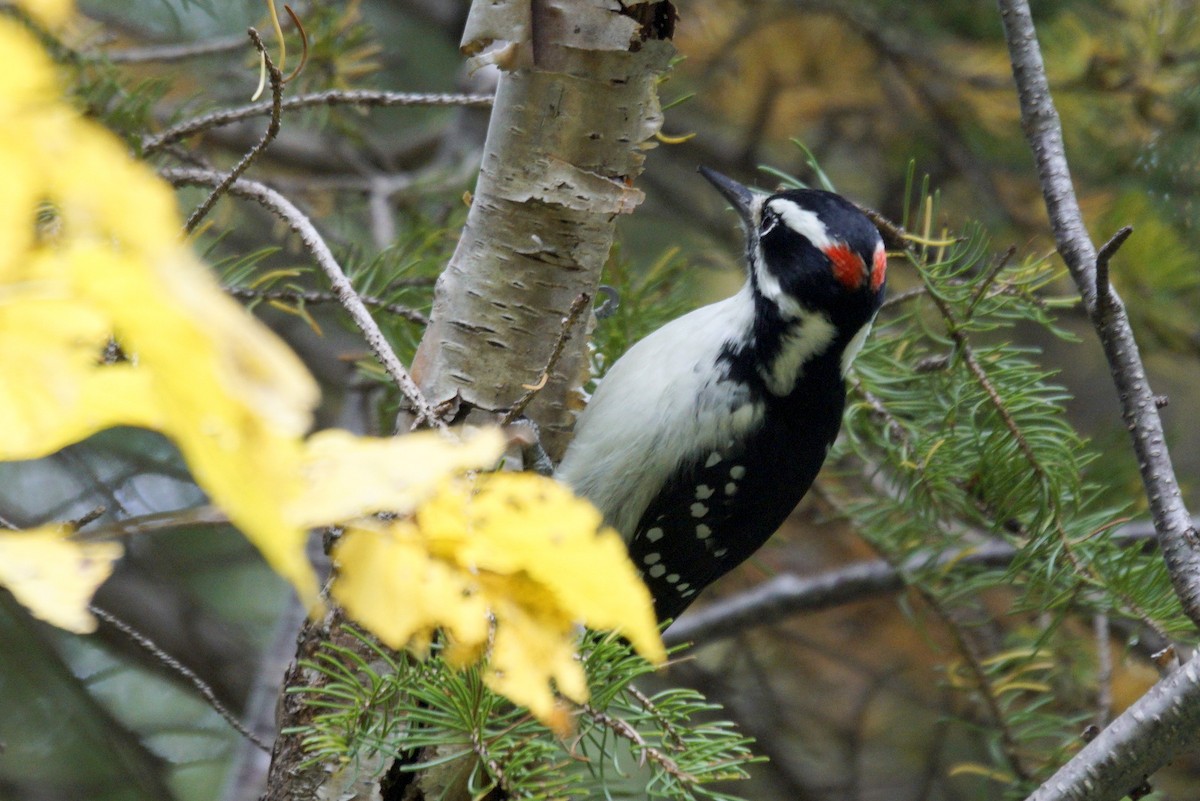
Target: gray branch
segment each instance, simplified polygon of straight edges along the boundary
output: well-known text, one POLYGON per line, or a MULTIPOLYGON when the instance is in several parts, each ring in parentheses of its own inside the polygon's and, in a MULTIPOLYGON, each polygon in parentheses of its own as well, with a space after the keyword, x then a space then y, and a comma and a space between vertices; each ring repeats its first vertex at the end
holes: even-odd
MULTIPOLYGON (((367 345, 412 405, 419 419, 444 428, 444 424, 438 419, 345 274, 323 238, 309 219, 290 200, 264 184, 239 178, 230 185, 228 193, 255 201, 282 219, 301 239, 329 280, 334 294, 362 333, 367 345)), ((190 168, 165 168, 160 173, 174 185, 217 186, 226 180, 226 174, 215 171, 190 168)))
MULTIPOLYGON (((1019 552, 1014 546, 1001 542, 993 542, 965 551, 956 550, 938 555, 917 554, 898 568, 881 559, 863 562, 810 577, 781 574, 749 590, 721 600, 685 615, 666 631, 664 639, 669 646, 684 642, 705 643, 742 634, 754 627, 774 624, 791 615, 827 609, 849 603, 899 592, 907 586, 906 574, 931 568, 991 568, 1008 566, 1019 552)), ((1155 538, 1155 531, 1146 524, 1129 524, 1112 533, 1112 539, 1123 546, 1134 546, 1155 538)))
MULTIPOLYGON (((998 0, 1020 103, 1023 129, 1033 152, 1057 246, 1081 294, 1086 309, 1098 333, 1116 385, 1124 421, 1131 434, 1158 539, 1174 588, 1188 617, 1200 625, 1200 558, 1195 527, 1181 497, 1155 402, 1123 304, 1106 280, 1097 286, 1097 268, 1100 257, 1084 226, 1065 154, 1061 122, 1052 99, 1032 17, 1027 0, 998 0)), ((1116 801, 1143 785, 1146 777, 1164 764, 1182 748, 1193 744, 1200 725, 1200 668, 1195 657, 1150 690, 1031 796, 1029 801, 1116 801)), ((1102 271, 1117 248, 1105 247, 1102 271)))
POLYGON ((1028 797, 1027 801, 1117 801, 1145 784, 1150 773, 1173 758, 1180 747, 1194 745, 1196 731, 1200 728, 1200 657, 1194 657, 1152 688, 1105 729, 1051 778, 1028 797))
MULTIPOLYGON (((1100 256, 1087 233, 1072 184, 1064 149, 1061 123, 1052 100, 1032 18, 1026 0, 998 0, 1020 102, 1023 129, 1034 154, 1044 196, 1058 248, 1082 296, 1087 311, 1099 335, 1121 403, 1123 421, 1130 432, 1161 549, 1176 592, 1187 615, 1200 627, 1200 550, 1195 528, 1181 497, 1155 401, 1121 298, 1107 283, 1097 291, 1097 264, 1100 256)), ((1105 267, 1115 247, 1103 253, 1105 267)))
MULTIPOLYGON (((285 99, 280 107, 283 112, 321 106, 352 105, 375 107, 414 106, 441 106, 490 107, 493 101, 492 96, 483 94, 445 94, 411 93, 365 90, 328 90, 285 99)), ((160 133, 144 137, 141 143, 143 152, 149 154, 167 145, 204 131, 256 117, 271 115, 272 102, 265 101, 229 109, 223 109, 181 122, 160 133)))

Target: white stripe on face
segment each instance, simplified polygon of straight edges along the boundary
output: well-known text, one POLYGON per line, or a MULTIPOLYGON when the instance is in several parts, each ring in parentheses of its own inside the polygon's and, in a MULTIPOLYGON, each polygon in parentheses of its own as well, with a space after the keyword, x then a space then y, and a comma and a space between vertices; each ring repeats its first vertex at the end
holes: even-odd
POLYGON ((829 235, 826 227, 817 214, 801 207, 793 201, 785 198, 774 198, 766 206, 778 215, 782 222, 795 232, 809 240, 818 249, 823 251, 836 244, 829 235))

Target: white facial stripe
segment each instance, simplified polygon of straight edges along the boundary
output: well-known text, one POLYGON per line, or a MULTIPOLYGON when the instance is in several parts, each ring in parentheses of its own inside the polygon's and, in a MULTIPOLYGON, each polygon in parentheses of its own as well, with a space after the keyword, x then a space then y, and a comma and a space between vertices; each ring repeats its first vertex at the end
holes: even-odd
POLYGON ((808 239, 813 245, 822 251, 834 245, 834 241, 829 235, 826 227, 816 213, 802 208, 794 201, 783 198, 775 198, 768 203, 767 207, 776 213, 789 228, 808 239))
MULTIPOLYGON (((765 207, 775 214, 783 224, 806 238, 816 247, 823 250, 834 244, 824 224, 814 212, 801 208, 796 202, 783 198, 775 198, 765 203, 765 207)), ((784 292, 777 277, 766 268, 766 262, 760 247, 755 255, 754 266, 756 284, 761 295, 774 303, 784 318, 797 320, 808 312, 796 299, 784 292)), ((754 209, 754 218, 758 218, 763 210, 761 206, 754 209)), ((766 198, 756 198, 755 203, 763 204, 766 198)))

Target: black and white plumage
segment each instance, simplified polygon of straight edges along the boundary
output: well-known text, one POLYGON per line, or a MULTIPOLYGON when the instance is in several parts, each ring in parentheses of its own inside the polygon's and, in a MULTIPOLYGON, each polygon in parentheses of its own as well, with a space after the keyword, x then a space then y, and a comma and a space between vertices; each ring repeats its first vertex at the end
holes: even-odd
POLYGON ((673 320, 633 346, 610 368, 577 424, 575 437, 555 475, 592 502, 626 539, 631 556, 651 590, 660 620, 679 615, 703 588, 748 558, 774 533, 812 484, 839 430, 845 401, 844 376, 882 302, 887 259, 878 229, 855 206, 836 194, 813 190, 789 190, 769 195, 751 190, 704 167, 700 171, 736 207, 746 232, 747 282, 736 295, 673 320))

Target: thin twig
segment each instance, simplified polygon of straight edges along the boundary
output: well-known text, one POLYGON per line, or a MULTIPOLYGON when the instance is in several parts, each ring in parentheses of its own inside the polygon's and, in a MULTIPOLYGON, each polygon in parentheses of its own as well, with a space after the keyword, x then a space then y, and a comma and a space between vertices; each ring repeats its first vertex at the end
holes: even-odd
MULTIPOLYGON (((249 300, 274 300, 318 304, 339 302, 338 296, 330 292, 305 290, 273 289, 260 290, 247 287, 225 287, 225 291, 237 298, 249 300)), ((429 321, 427 316, 411 307, 389 302, 375 296, 360 294, 359 297, 366 306, 375 308, 421 325, 427 325, 429 321)))
POLYGON ((1097 687, 1096 710, 1093 722, 1099 728, 1106 726, 1111 718, 1113 701, 1112 692, 1113 666, 1111 642, 1111 628, 1108 614, 1102 611, 1093 615, 1093 630, 1097 654, 1096 681, 1097 687))
POLYGON ((123 633, 152 656, 162 665, 186 679, 201 695, 206 701, 231 727, 265 753, 271 753, 271 747, 242 724, 217 698, 210 686, 194 672, 164 651, 153 641, 119 618, 93 604, 88 607, 91 613, 123 633))
POLYGON ((696 777, 681 769, 675 761, 658 749, 649 745, 636 729, 623 719, 613 717, 586 704, 579 707, 591 720, 630 742, 641 759, 649 759, 674 778, 691 786, 698 783, 696 777))
POLYGON ((77 531, 95 521, 105 514, 107 507, 103 505, 98 505, 74 520, 69 521, 65 524, 71 531, 77 531))
POLYGON ((1095 274, 1097 305, 1106 305, 1110 302, 1111 286, 1109 275, 1109 266, 1111 259, 1133 232, 1133 226, 1124 226, 1115 233, 1097 252, 1095 274))
POLYGON ((511 788, 507 778, 499 763, 490 753, 482 739, 479 730, 473 728, 470 734, 473 751, 484 764, 495 779, 498 788, 507 795, 511 788))
MULTIPOLYGON (((289 98, 282 103, 281 111, 289 111, 320 106, 350 105, 374 107, 416 106, 491 107, 493 100, 492 95, 478 94, 450 94, 406 93, 368 90, 327 90, 289 98)), ((261 102, 230 109, 224 109, 181 122, 160 133, 143 137, 142 151, 148 155, 168 144, 210 129, 271 113, 271 102, 261 102)))
POLYGON ((976 645, 971 639, 964 624, 956 618, 954 610, 946 608, 932 592, 916 587, 917 592, 938 618, 942 621, 975 681, 975 688, 987 707, 994 724, 999 729, 1000 747, 1009 766, 1015 777, 1026 783, 1031 779, 1031 775, 1021 760, 1016 739, 1001 705, 998 692, 984 666, 976 645))
MULTIPOLYGON (((230 194, 254 201, 280 218, 295 232, 326 275, 335 295, 362 333, 367 344, 401 391, 413 406, 417 416, 417 425, 424 421, 444 430, 447 425, 436 415, 421 391, 399 359, 313 223, 287 198, 264 184, 240 178, 229 187, 230 194)), ((197 185, 212 186, 220 183, 225 176, 215 172, 190 168, 164 168, 160 174, 174 185, 197 185)))
POLYGON ((512 406, 501 421, 500 426, 511 425, 520 415, 537 394, 547 385, 549 376, 561 356, 572 329, 591 299, 589 293, 580 293, 572 303, 567 315, 562 319, 559 333, 539 379, 535 384, 526 387, 526 391, 512 406))
POLYGON ((270 105, 270 122, 264 134, 251 150, 246 153, 230 173, 218 184, 204 201, 194 210, 185 223, 185 232, 190 234, 220 198, 277 136, 281 127, 281 105, 284 82, 282 73, 275 65, 257 31, 253 28, 249 28, 247 33, 265 63, 270 82, 272 97, 270 105))
POLYGON ((226 37, 195 42, 176 43, 107 51, 100 53, 100 58, 115 64, 125 63, 170 62, 223 53, 241 48, 244 44, 244 39, 240 36, 226 37))
POLYGON ((1016 245, 1011 245, 1004 254, 996 260, 982 279, 978 283, 969 300, 965 314, 966 319, 970 319, 975 308, 995 280, 1016 254, 1016 245))
POLYGON ((998 0, 1021 110, 1022 126, 1036 161, 1043 195, 1058 247, 1096 329, 1108 361, 1122 409, 1122 417, 1132 439, 1145 491, 1171 581, 1185 614, 1200 627, 1200 539, 1182 498, 1157 407, 1123 303, 1110 285, 1103 305, 1096 302, 1098 254, 1086 230, 1065 154, 1061 122, 1051 95, 1040 48, 1027 0, 998 0))

